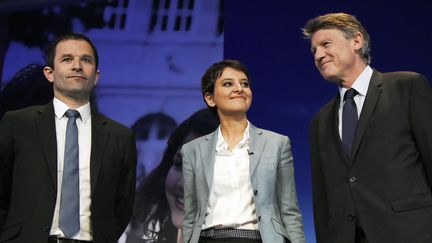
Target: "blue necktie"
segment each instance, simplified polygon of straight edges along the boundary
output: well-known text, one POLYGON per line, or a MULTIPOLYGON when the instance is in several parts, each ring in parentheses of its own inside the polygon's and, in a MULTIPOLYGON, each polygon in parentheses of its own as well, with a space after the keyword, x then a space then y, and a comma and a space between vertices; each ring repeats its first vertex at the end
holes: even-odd
POLYGON ((342 116, 342 141, 345 149, 348 154, 351 155, 351 151, 355 133, 357 127, 358 119, 357 108, 355 103, 354 98, 358 93, 355 89, 351 88, 346 91, 344 97, 344 102, 342 116))
POLYGON ((60 207, 59 226, 60 228, 67 238, 71 238, 80 230, 79 211, 79 156, 78 135, 78 131, 76 123, 76 120, 80 115, 78 111, 68 109, 65 114, 68 119, 66 131, 63 177, 62 181, 61 196, 60 207))

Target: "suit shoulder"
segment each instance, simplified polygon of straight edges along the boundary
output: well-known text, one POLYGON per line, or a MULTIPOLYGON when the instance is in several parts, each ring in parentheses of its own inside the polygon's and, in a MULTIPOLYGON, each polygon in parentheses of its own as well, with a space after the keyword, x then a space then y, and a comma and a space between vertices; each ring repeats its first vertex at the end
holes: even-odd
POLYGON ((273 141, 284 141, 282 140, 288 139, 289 141, 289 137, 285 135, 269 130, 260 128, 258 128, 261 133, 267 138, 273 141))
POLYGON ((121 132, 130 133, 132 132, 132 129, 110 118, 106 116, 99 113, 98 112, 95 116, 97 120, 101 121, 101 122, 106 124, 111 127, 112 130, 121 132))
POLYGON ((44 109, 44 106, 31 106, 29 107, 28 107, 16 110, 7 111, 4 115, 4 117, 8 117, 10 119, 16 119, 20 120, 23 119, 28 119, 33 117, 44 109))
POLYGON ((389 91, 394 89, 399 90, 407 90, 405 91, 411 90, 411 87, 417 87, 417 89, 430 88, 430 84, 426 77, 421 74, 415 72, 403 71, 396 72, 392 72, 382 73, 381 80, 382 84, 384 88, 389 90, 389 91))
POLYGON ((182 150, 186 150, 188 151, 192 150, 196 147, 198 147, 201 143, 206 142, 210 139, 210 137, 214 132, 213 133, 202 136, 194 139, 186 143, 182 146, 182 150))
POLYGON ((390 72, 382 73, 382 76, 383 82, 408 82, 410 81, 414 82, 418 80, 427 80, 425 76, 419 73, 408 71, 397 71, 395 72, 390 72))
POLYGON ((383 78, 387 78, 402 79, 408 79, 416 77, 422 75, 416 72, 408 71, 395 71, 393 72, 388 72, 382 73, 383 78))

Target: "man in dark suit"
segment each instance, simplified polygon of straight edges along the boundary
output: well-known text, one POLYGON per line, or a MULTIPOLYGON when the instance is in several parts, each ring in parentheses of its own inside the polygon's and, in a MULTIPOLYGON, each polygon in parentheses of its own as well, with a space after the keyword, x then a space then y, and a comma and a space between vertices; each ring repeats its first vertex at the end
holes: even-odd
POLYGON ((47 51, 47 65, 44 69, 45 76, 53 85, 55 98, 46 106, 37 106, 6 113, 0 123, 0 242, 30 243, 63 242, 116 242, 124 230, 131 216, 135 187, 136 154, 135 139, 132 131, 102 115, 90 107, 89 99, 99 76, 97 49, 87 37, 79 34, 69 34, 54 41, 47 51))
POLYGON ((319 16, 308 21, 303 30, 304 35, 310 39, 316 67, 326 80, 336 83, 339 87, 339 94, 318 111, 311 124, 311 149, 314 217, 317 243, 342 243, 359 242, 382 243, 432 243, 432 196, 431 192, 432 172, 432 89, 425 77, 417 73, 409 72, 380 73, 370 67, 369 40, 368 34, 360 22, 352 15, 340 13, 319 16))

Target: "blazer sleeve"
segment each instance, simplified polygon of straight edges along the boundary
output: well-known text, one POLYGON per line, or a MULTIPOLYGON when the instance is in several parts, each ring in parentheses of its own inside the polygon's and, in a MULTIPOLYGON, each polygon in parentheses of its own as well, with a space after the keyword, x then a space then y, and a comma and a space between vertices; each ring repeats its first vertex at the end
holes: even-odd
POLYGON ((137 156, 135 140, 133 133, 130 129, 126 140, 123 159, 123 165, 124 165, 120 182, 117 189, 117 197, 115 205, 115 212, 117 224, 117 238, 120 238, 131 218, 134 200, 135 193, 136 177, 136 170, 137 156))
POLYGON ((12 176, 13 160, 13 148, 11 134, 11 122, 7 112, 4 117, 0 121, 0 232, 6 221, 8 214, 10 205, 11 187, 12 176))
POLYGON ((282 220, 290 238, 291 243, 306 243, 305 239, 303 226, 302 217, 298 204, 294 174, 294 166, 290 142, 287 136, 283 136, 283 143, 279 160, 277 174, 277 188, 278 204, 280 209, 282 220))
POLYGON ((319 149, 317 121, 313 119, 310 128, 310 148, 312 180, 313 211, 314 217, 314 221, 316 240, 317 243, 324 243, 328 242, 326 239, 328 219, 328 204, 324 178, 321 163, 322 165, 319 154, 319 149))
POLYGON ((195 175, 194 171, 193 166, 184 147, 183 147, 181 151, 182 159, 182 166, 184 185, 184 209, 183 232, 183 238, 185 243, 189 241, 191 237, 193 230, 193 226, 195 217, 197 213, 197 205, 195 183, 195 175))
POLYGON ((432 182, 432 89, 430 84, 424 76, 417 74, 413 79, 410 92, 410 121, 416 145, 420 153, 420 157, 424 165, 429 182, 432 182))

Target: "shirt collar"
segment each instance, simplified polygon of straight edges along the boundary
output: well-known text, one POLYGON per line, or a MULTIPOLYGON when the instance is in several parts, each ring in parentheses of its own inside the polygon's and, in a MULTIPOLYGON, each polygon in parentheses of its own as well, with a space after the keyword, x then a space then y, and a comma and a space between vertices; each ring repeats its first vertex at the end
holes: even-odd
MULTIPOLYGON (((223 136, 221 131, 221 127, 219 124, 218 131, 218 139, 216 145, 216 152, 228 151, 228 145, 223 136)), ((250 124, 248 120, 247 126, 244 132, 243 136, 241 140, 236 146, 236 148, 243 148, 246 146, 247 149, 249 145, 249 138, 250 140, 249 132, 250 124)))
MULTIPOLYGON (((64 115, 67 110, 70 109, 65 103, 58 99, 59 98, 54 97, 53 101, 55 116, 59 119, 61 119, 64 115)), ((77 109, 74 110, 77 110, 80 114, 80 119, 84 122, 85 122, 90 118, 91 114, 90 104, 88 101, 86 104, 82 106, 77 109)))
MULTIPOLYGON (((359 94, 363 96, 366 96, 368 87, 372 76, 373 72, 372 68, 368 65, 366 67, 358 77, 353 83, 351 87, 352 88, 354 88, 358 93, 359 94)), ((344 97, 345 92, 349 89, 343 87, 339 87, 340 97, 344 97)))

